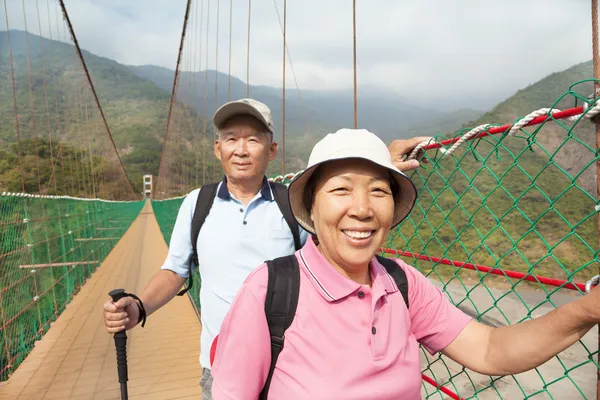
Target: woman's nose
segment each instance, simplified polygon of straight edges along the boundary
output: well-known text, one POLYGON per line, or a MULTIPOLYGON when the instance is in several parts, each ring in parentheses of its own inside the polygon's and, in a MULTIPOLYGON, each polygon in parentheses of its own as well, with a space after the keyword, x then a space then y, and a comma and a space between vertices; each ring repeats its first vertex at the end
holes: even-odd
POLYGON ((353 196, 352 202, 352 206, 349 211, 349 214, 355 217, 360 219, 364 219, 368 218, 372 216, 372 210, 368 193, 360 193, 353 196))

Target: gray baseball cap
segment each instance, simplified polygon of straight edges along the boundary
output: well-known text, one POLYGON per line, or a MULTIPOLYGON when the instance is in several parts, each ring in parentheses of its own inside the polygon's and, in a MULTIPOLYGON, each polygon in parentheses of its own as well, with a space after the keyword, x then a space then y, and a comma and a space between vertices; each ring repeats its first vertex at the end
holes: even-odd
POLYGON ((270 133, 274 133, 274 125, 270 109, 263 102, 248 98, 232 101, 231 101, 221 106, 215 113, 213 119, 216 128, 220 130, 229 118, 239 115, 249 115, 255 117, 266 126, 270 133))

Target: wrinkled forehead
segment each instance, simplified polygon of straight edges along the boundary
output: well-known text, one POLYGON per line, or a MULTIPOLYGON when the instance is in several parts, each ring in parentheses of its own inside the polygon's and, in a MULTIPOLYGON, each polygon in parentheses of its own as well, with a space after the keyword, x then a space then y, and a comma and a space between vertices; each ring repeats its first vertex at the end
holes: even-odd
POLYGON ((234 135, 235 136, 248 136, 252 135, 263 134, 270 138, 271 134, 268 130, 266 126, 257 119, 248 115, 238 115, 240 116, 235 116, 227 120, 219 131, 219 135, 222 137, 234 135))

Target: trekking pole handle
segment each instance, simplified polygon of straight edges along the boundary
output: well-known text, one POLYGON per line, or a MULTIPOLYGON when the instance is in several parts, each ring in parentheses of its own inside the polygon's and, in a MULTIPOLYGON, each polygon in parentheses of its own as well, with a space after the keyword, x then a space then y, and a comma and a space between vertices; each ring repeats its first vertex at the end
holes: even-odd
POLYGON ((117 302, 119 300, 123 297, 124 297, 125 290, 123 289, 115 289, 110 292, 109 291, 109 296, 111 296, 113 302, 117 302))
MULTIPOLYGON (((127 365, 126 344, 127 338, 125 330, 124 328, 123 330, 114 334, 114 338, 116 350, 118 375, 121 388, 121 399, 124 400, 128 399, 127 386, 128 376, 127 365)), ((124 297, 125 291, 124 289, 115 289, 108 293, 114 303, 124 297)))

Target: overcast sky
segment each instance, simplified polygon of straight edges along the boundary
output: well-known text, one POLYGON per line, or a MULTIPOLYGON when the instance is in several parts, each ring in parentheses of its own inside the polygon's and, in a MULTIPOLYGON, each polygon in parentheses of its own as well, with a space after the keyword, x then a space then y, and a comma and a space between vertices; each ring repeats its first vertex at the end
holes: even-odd
MULTIPOLYGON (((520 89, 552 73, 591 59, 591 0, 357 0, 357 56, 359 85, 371 85, 395 91, 414 103, 447 109, 462 107, 486 109, 520 89)), ((151 64, 175 68, 186 0, 65 0, 80 45, 91 52, 123 63, 136 65, 151 64)), ((352 0, 289 0, 287 6, 287 42, 300 89, 352 88, 352 0)), ((273 0, 253 0, 251 18, 250 83, 281 87, 282 82, 282 36, 273 0)), ((219 70, 227 74, 229 43, 229 0, 210 0, 208 69, 215 69, 217 2, 220 6, 219 31, 219 70)), ((246 81, 248 0, 231 0, 233 4, 232 49, 232 74, 246 81)), ((203 38, 202 69, 206 68, 206 16, 209 0, 194 0, 184 55, 184 66, 191 68, 200 58, 199 38, 203 38), (205 20, 200 34, 200 14, 205 20)), ((22 0, 7 0, 10 28, 23 29, 22 0)), ((53 13, 56 0, 25 0, 28 18, 35 16, 36 1, 40 4, 44 37, 46 35, 47 1, 53 13)), ((28 21, 30 31, 38 34, 37 21, 28 21)), ((287 85, 294 86, 289 63, 287 85)), ((275 0, 283 18, 283 0, 275 0)), ((5 30, 4 14, 0 27, 5 30)))

